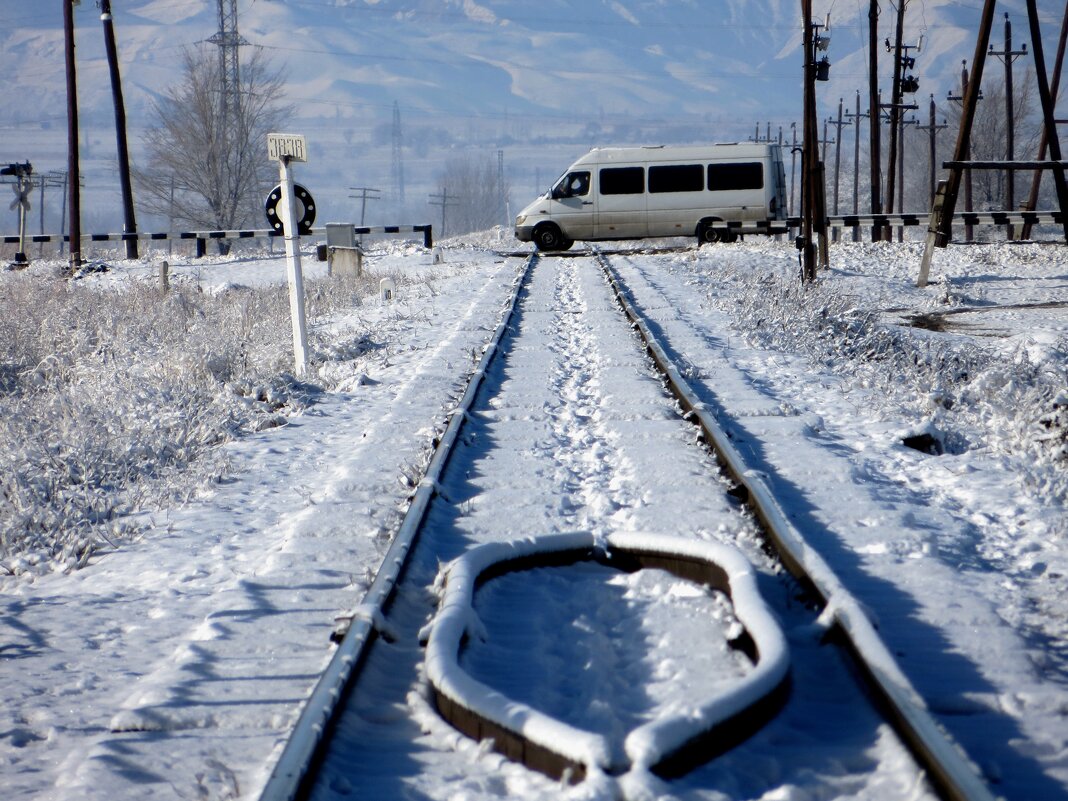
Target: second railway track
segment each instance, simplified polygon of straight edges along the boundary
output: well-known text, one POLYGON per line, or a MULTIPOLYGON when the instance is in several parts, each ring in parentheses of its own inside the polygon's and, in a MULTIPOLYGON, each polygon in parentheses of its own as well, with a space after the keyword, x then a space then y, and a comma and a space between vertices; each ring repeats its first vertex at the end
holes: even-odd
MULTIPOLYGON (((426 680, 421 632, 438 608, 436 582, 441 566, 481 545, 585 531, 596 541, 631 532, 740 547, 757 571, 757 585, 785 632, 791 656, 789 693, 778 714, 734 748, 707 762, 698 755, 682 770, 632 776, 623 768, 598 773, 566 791, 580 797, 713 799, 761 797, 777 788, 805 787, 806 797, 927 798, 991 798, 968 764, 935 728, 847 594, 840 594, 835 578, 798 542, 766 489, 727 448, 714 453, 700 441, 717 438, 706 408, 685 393, 684 372, 643 321, 607 257, 532 258, 516 293, 516 301, 466 398, 471 405, 444 435, 452 453, 435 459, 433 484, 424 484, 405 525, 419 539, 389 555, 383 572, 395 575, 355 618, 360 642, 330 667, 263 798, 550 799, 562 796, 560 782, 492 752, 506 749, 501 738, 477 744, 441 718, 426 680), (767 531, 785 527, 788 538, 770 543, 800 580, 788 576, 765 550, 767 531), (825 645, 827 630, 848 644, 844 650, 825 645), (706 428, 699 438, 679 408, 706 428), (678 385, 668 392, 654 362, 678 385), (748 499, 763 527, 737 498, 748 499)), ((624 579, 615 570, 582 563, 520 571, 483 586, 474 605, 486 635, 472 640, 463 657, 464 669, 500 695, 602 738, 618 767, 628 732, 680 708, 750 670, 725 644, 738 624, 714 594, 686 589, 667 574, 648 570, 624 579)))

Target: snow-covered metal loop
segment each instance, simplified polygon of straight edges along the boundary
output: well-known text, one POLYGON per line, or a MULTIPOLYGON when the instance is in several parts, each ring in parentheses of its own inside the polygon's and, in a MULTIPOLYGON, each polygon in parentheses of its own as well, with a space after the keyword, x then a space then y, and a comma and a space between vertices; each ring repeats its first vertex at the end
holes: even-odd
POLYGON ((579 781, 592 774, 622 775, 632 771, 679 775, 750 734, 778 709, 786 694, 790 660, 785 637, 760 595, 752 566, 738 550, 728 545, 675 537, 617 533, 600 538, 586 531, 507 542, 489 543, 470 550, 446 568, 445 589, 437 615, 431 625, 426 652, 426 673, 439 713, 459 730, 479 740, 492 739, 498 752, 554 777, 579 781), (627 764, 613 764, 613 749, 605 736, 577 728, 509 698, 471 677, 458 663, 467 634, 478 625, 472 601, 482 577, 547 565, 594 560, 622 569, 657 568, 723 592, 733 601, 734 613, 745 632, 730 643, 747 654, 754 664, 751 672, 714 697, 694 700, 684 712, 660 716, 627 734, 623 748, 627 764))

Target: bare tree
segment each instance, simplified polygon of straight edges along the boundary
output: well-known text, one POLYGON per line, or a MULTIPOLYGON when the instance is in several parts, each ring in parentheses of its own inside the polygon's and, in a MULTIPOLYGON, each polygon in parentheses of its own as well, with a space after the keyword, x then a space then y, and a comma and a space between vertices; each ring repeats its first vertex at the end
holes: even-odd
POLYGON ((488 156, 479 161, 466 154, 449 159, 438 182, 438 194, 447 193, 448 201, 447 216, 449 233, 456 234, 485 230, 504 223, 504 203, 508 197, 509 187, 507 180, 501 186, 497 160, 488 156))
POLYGON ((275 176, 274 165, 266 159, 266 133, 279 128, 292 109, 278 102, 285 82, 281 74, 270 69, 262 50, 256 48, 241 68, 240 102, 236 111, 229 110, 228 130, 223 131, 218 58, 204 45, 183 51, 183 77, 153 108, 153 118, 143 138, 149 167, 134 171, 141 190, 142 205, 151 213, 170 218, 174 224, 219 230, 241 228, 262 213, 262 204, 275 176))

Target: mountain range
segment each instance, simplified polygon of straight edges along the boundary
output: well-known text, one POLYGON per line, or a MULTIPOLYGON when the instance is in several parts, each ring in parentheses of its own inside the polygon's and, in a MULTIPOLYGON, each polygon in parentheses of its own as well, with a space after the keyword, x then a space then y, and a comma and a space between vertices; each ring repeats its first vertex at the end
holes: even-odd
MULTIPOLYGON (((311 157, 303 172, 336 220, 351 214, 350 186, 378 186, 389 203, 370 204, 369 214, 425 215, 425 196, 450 154, 475 151, 493 159, 500 150, 518 203, 546 183, 591 145, 736 140, 780 131, 788 142, 801 115, 802 72, 800 3, 783 0, 491 0, 237 0, 238 30, 247 48, 260 47, 287 78, 286 102, 296 108, 290 130, 307 135, 311 157), (399 120, 407 201, 400 205, 392 161, 394 125, 399 120)), ((61 7, 0 0, 0 62, 6 75, 3 162, 29 160, 42 171, 65 169, 66 95, 61 7)), ((214 0, 115 0, 112 4, 134 159, 141 157, 140 134, 149 123, 151 106, 179 76, 182 48, 206 46, 220 27, 220 7, 214 0)), ((114 135, 110 86, 98 8, 86 1, 75 8, 79 103, 87 193, 99 192, 99 202, 86 211, 114 226, 114 135)), ((904 41, 924 46, 912 52, 922 109, 930 93, 944 106, 946 93, 959 90, 961 61, 972 58, 982 4, 975 0, 908 0, 904 41)), ((836 115, 839 97, 850 112, 857 90, 867 99, 868 3, 860 0, 814 0, 814 17, 822 25, 829 20, 831 79, 818 85, 821 117, 836 115)), ((1014 24, 1013 47, 1030 40, 1023 1, 1001 2, 992 43, 1003 48, 1003 10, 1014 24)), ((1062 10, 1048 0, 1040 3, 1047 60, 1052 61, 1062 10)), ((892 37, 896 4, 883 0, 878 41, 892 37)), ((889 94, 891 57, 880 47, 881 84, 889 94)), ((1019 81, 1030 61, 1030 54, 1015 61, 1019 81)), ((1001 63, 989 58, 987 74, 1002 75, 1001 63)))

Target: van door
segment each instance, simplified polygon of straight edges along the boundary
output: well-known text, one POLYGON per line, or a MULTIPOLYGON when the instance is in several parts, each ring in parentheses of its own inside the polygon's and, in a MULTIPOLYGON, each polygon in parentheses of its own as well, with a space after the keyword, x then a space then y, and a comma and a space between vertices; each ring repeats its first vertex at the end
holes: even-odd
POLYGON ((587 170, 577 170, 564 174, 549 193, 549 217, 557 223, 566 238, 574 240, 588 240, 594 237, 595 220, 594 207, 594 196, 591 190, 591 172, 587 170))
POLYGON ((595 239, 621 239, 642 238, 648 236, 647 211, 647 198, 645 188, 645 166, 601 167, 597 172, 597 190, 595 232, 595 239))

